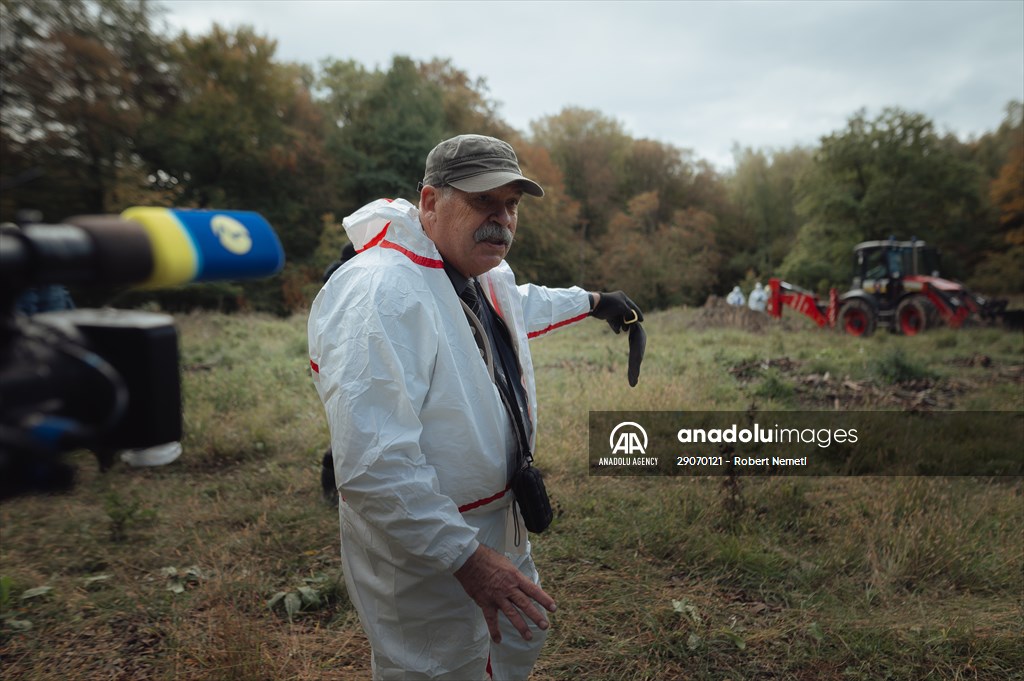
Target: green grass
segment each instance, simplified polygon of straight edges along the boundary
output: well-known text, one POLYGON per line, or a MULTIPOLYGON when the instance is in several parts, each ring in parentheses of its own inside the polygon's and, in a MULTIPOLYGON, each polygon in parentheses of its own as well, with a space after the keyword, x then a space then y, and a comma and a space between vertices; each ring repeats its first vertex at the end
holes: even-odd
MULTIPOLYGON (((941 330, 910 338, 881 334, 862 340, 823 331, 770 329, 766 334, 692 328, 693 311, 674 310, 648 315, 648 352, 637 389, 626 382, 626 337, 613 335, 603 323, 587 322, 533 344, 540 405, 538 465, 544 470, 557 515, 551 530, 532 539, 545 586, 561 606, 534 679, 666 679, 1022 679, 1022 592, 1024 588, 1024 486, 1019 478, 737 478, 596 478, 588 475, 587 427, 589 410, 713 410, 890 408, 921 390, 944 399, 942 409, 1019 410, 1023 408, 1024 336, 994 329, 941 330)), ((90 454, 75 454, 80 482, 70 495, 15 499, 0 506, 0 671, 5 679, 368 679, 369 651, 341 582, 337 514, 319 499, 319 457, 327 442, 326 423, 309 377, 304 318, 196 314, 180 316, 186 431, 182 459, 162 469, 131 469, 120 465, 100 475, 90 454)))

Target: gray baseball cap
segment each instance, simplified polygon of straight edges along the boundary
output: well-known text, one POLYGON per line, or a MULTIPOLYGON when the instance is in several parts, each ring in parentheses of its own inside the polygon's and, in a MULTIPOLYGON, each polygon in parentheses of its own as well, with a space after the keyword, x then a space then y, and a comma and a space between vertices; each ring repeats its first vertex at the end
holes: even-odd
POLYGON ((421 184, 438 187, 448 185, 467 192, 477 192, 490 190, 517 181, 525 193, 540 197, 545 194, 540 185, 522 175, 515 152, 507 142, 488 136, 470 134, 453 137, 438 144, 427 156, 424 177, 421 184))

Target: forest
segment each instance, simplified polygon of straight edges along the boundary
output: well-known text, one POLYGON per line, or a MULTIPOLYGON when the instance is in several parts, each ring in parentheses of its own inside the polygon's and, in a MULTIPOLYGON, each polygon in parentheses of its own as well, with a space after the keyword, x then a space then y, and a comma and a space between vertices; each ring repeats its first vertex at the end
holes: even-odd
MULTIPOLYGON (((146 0, 0 0, 0 222, 37 209, 46 223, 142 205, 257 210, 275 227, 288 256, 283 272, 267 280, 207 283, 157 291, 71 288, 77 305, 173 311, 180 344, 182 456, 169 466, 99 465, 88 450, 67 454, 78 469, 75 488, 62 496, 28 495, 0 503, 0 675, 4 680, 129 679, 133 681, 333 681, 371 678, 370 648, 343 582, 336 499, 321 500, 321 457, 330 440, 321 402, 311 386, 305 319, 326 267, 346 245, 342 218, 381 196, 414 200, 428 150, 450 135, 476 131, 512 142, 525 172, 547 190, 543 200, 524 201, 510 262, 522 281, 626 291, 645 311, 650 341, 639 390, 628 386, 626 342, 596 319, 531 345, 540 405, 537 453, 556 514, 552 530, 530 538, 545 585, 560 605, 533 679, 610 681, 778 679, 873 681, 880 679, 1022 679, 1021 604, 1024 548, 1021 461, 986 468, 986 477, 937 475, 937 461, 979 459, 974 443, 921 457, 915 475, 684 475, 619 477, 592 474, 587 457, 591 413, 610 410, 773 413, 901 412, 942 424, 943 413, 999 413, 1019 423, 1024 392, 1024 334, 979 326, 913 335, 814 333, 797 313, 778 321, 749 309, 704 304, 707 298, 777 276, 816 292, 850 284, 853 246, 862 240, 918 237, 942 249, 944 273, 986 293, 1024 300, 1024 102, 1008 101, 985 134, 962 140, 925 115, 898 106, 850 111, 845 124, 806 148, 762 149, 737 144, 728 170, 664 141, 634 137, 612 113, 570 106, 517 130, 505 121, 484 75, 441 56, 425 62, 400 55, 374 69, 340 56, 309 65, 281 60, 274 40, 247 27, 211 27, 205 34, 173 34, 164 27, 160 5, 146 0), (724 309, 754 322, 740 325, 716 316, 724 309)), ((906 439, 878 432, 877 461, 906 446, 906 439)), ((40 359, 38 376, 65 385, 40 359)))
POLYGON ((863 240, 915 236, 941 248, 944 273, 988 294, 1024 293, 1024 103, 1015 100, 993 113, 993 129, 974 139, 959 139, 922 114, 893 105, 878 112, 852 111, 844 127, 822 137, 814 148, 754 149, 735 143, 733 168, 722 171, 684 147, 632 136, 612 114, 573 106, 531 122, 526 132, 505 122, 485 80, 440 56, 426 63, 398 55, 384 68, 370 69, 354 60, 328 58, 315 65, 278 60, 275 41, 247 27, 212 27, 208 33, 172 35, 161 25, 161 7, 145 0, 2 0, 0 124, 0 219, 10 222, 21 209, 38 209, 49 224, 77 214, 117 213, 133 205, 228 208, 258 211, 274 226, 286 250, 287 266, 276 278, 256 282, 207 284, 166 291, 74 291, 85 302, 130 306, 153 302, 169 310, 203 309, 265 311, 284 315, 308 309, 325 269, 346 242, 340 220, 367 201, 381 197, 415 199, 426 153, 440 140, 466 131, 497 136, 513 143, 525 173, 547 188, 543 201, 524 202, 510 263, 523 281, 628 292, 645 310, 703 304, 708 296, 776 276, 815 291, 850 283, 853 245, 863 240))

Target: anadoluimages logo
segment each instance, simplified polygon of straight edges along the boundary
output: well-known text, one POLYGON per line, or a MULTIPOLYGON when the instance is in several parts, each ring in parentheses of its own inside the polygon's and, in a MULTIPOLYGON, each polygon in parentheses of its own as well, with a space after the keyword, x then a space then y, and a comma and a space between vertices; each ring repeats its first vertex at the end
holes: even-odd
POLYGON ((646 454, 646 449, 648 445, 648 437, 644 428, 635 422, 621 422, 611 432, 609 443, 612 454, 623 454, 627 455, 646 454))

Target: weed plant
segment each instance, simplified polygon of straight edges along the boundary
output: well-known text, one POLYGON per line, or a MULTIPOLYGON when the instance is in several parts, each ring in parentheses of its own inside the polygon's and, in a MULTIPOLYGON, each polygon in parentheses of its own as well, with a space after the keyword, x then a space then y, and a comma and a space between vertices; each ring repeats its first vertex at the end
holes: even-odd
POLYGON ((921 362, 909 359, 901 346, 886 348, 877 358, 871 362, 872 373, 881 381, 891 384, 901 383, 923 379, 936 378, 936 373, 930 370, 921 362))

